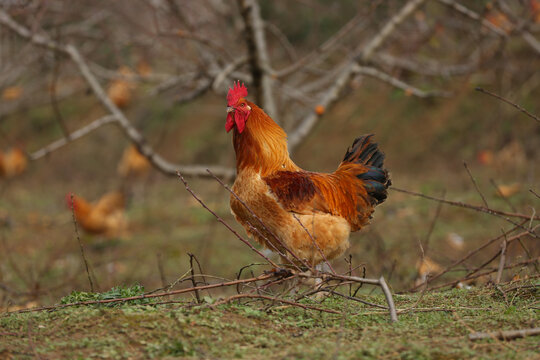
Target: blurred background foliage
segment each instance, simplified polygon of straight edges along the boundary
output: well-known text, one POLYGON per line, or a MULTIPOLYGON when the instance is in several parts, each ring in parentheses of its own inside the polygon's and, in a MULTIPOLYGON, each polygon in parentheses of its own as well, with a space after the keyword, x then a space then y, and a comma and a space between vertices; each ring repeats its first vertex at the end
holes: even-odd
MULTIPOLYGON (((540 51, 525 33, 539 41, 540 17, 534 1, 485 1, 461 2, 477 14, 481 21, 471 20, 440 1, 426 1, 391 34, 368 64, 422 91, 444 91, 451 95, 419 98, 409 91, 361 74, 354 75, 291 156, 303 168, 316 171, 333 171, 356 136, 372 132, 386 155, 394 186, 478 205, 483 203, 462 164, 465 160, 492 208, 530 215, 540 202, 528 189, 540 192, 540 124, 508 105, 474 90, 478 85, 513 100, 534 114, 540 114, 540 51), (507 35, 500 37, 480 22, 486 21, 507 35), (490 180, 499 186, 498 193, 490 180)), ((0 306, 51 303, 75 289, 88 290, 88 283, 65 194, 71 192, 90 200, 97 200, 105 193, 121 189, 129 194, 125 212, 128 223, 127 233, 115 238, 80 232, 97 290, 137 282, 150 289, 172 282, 189 268, 188 252, 197 256, 205 273, 232 279, 240 266, 260 260, 191 198, 179 181, 152 169, 140 176, 119 175, 118 166, 130 141, 115 125, 106 125, 42 158, 29 161, 21 175, 0 179, 0 306)), ((205 81, 214 81, 217 72, 248 54, 239 3, 231 1, 54 1, 24 1, 1 8, 21 25, 61 43, 72 44, 80 50, 103 87, 157 153, 177 164, 216 164, 234 168, 235 163, 230 134, 225 133, 225 92, 235 79, 252 82, 249 63, 243 62, 220 83, 196 92, 205 81)), ((334 71, 355 54, 355 49, 379 34, 381 27, 402 8, 404 1, 259 1, 272 68, 283 69, 311 53, 357 16, 358 21, 325 56, 276 81, 274 92, 278 111, 274 119, 293 132, 332 84, 334 71)), ((0 29, 0 94, 0 150, 21 149, 28 155, 71 132, 108 113, 100 103, 68 57, 31 44, 4 25, 0 29)), ((436 266, 445 266, 509 227, 502 219, 459 208, 444 207, 429 233, 438 204, 392 191, 386 203, 378 208, 371 226, 351 236, 353 263, 364 263, 368 277, 384 274, 396 291, 410 288, 420 275, 421 243, 429 242, 429 256, 436 266)), ((190 186, 223 218, 240 231, 229 211, 227 192, 211 178, 189 178, 190 186)), ((487 250, 447 277, 458 276, 493 255, 487 250)), ((509 250, 511 261, 527 259, 517 242, 509 250)), ((538 241, 526 241, 530 257, 538 256, 538 241)), ((528 273, 531 268, 518 268, 507 277, 528 273)), ((346 262, 339 260, 336 267, 346 269, 346 262)), ((498 243, 488 250, 498 251, 498 243)))

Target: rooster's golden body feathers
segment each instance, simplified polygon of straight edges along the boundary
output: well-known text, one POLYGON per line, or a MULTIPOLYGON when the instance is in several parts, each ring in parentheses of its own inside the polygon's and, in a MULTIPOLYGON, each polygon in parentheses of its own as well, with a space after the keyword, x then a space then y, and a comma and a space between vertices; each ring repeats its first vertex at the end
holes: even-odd
POLYGON ((358 230, 368 223, 375 206, 385 200, 387 188, 390 184, 387 171, 382 168, 384 157, 368 135, 358 138, 347 152, 341 164, 334 173, 319 173, 302 170, 289 158, 285 132, 261 109, 254 104, 246 101, 251 113, 242 132, 235 128, 233 140, 237 159, 237 177, 232 189, 241 200, 231 195, 231 210, 237 221, 244 226, 248 234, 267 247, 282 254, 283 260, 294 261, 286 252, 280 241, 299 257, 313 264, 319 263, 325 259, 335 259, 349 247, 349 233, 358 230))

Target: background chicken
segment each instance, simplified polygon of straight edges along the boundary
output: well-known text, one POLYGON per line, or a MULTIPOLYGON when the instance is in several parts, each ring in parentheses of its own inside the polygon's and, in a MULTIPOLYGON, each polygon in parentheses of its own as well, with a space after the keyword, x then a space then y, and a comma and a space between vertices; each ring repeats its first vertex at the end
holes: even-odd
POLYGON ((117 168, 118 174, 124 177, 140 177, 146 175, 150 169, 151 166, 147 158, 142 155, 134 145, 131 145, 125 149, 117 168))
POLYGON ((259 218, 264 220, 264 227, 239 200, 231 195, 231 210, 238 222, 244 226, 248 234, 270 249, 286 254, 282 245, 273 237, 272 232, 301 259, 305 259, 312 264, 317 264, 324 260, 320 252, 329 260, 338 257, 349 247, 349 235, 351 231, 357 231, 369 222, 375 206, 385 201, 390 183, 387 171, 383 167, 384 155, 371 140, 371 135, 358 137, 334 173, 319 173, 302 170, 289 157, 285 132, 258 106, 246 100, 247 90, 244 85, 235 84, 226 97, 228 101, 226 131, 234 129, 233 140, 237 163, 237 177, 232 189, 259 218), (313 244, 313 237, 321 251, 313 244))
POLYGON ((98 200, 91 204, 83 198, 75 195, 67 194, 66 201, 68 208, 73 209, 77 222, 84 231, 90 234, 95 234, 104 235, 107 237, 120 237, 125 235, 127 230, 127 221, 125 215, 125 197, 122 192, 116 191, 105 194, 98 200))
POLYGON ((109 85, 107 90, 107 94, 111 101, 120 108, 126 108, 130 103, 132 99, 132 93, 136 85, 131 81, 127 79, 134 73, 127 67, 124 66, 120 68, 119 73, 124 77, 113 80, 109 85))
POLYGON ((0 177, 4 177, 8 178, 13 177, 20 174, 24 172, 27 166, 27 160, 26 156, 22 150, 18 148, 14 148, 4 153, 0 153, 0 177))

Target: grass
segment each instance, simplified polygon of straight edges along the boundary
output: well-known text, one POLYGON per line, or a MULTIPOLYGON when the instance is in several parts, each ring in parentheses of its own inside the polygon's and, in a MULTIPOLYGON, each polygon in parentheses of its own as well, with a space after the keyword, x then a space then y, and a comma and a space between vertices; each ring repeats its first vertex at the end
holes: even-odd
MULTIPOLYGON (((133 304, 111 307, 77 307, 44 312, 10 314, 0 317, 0 331, 4 340, 0 343, 0 355, 6 358, 33 358, 37 355, 44 358, 107 359, 182 358, 256 359, 359 359, 462 359, 530 359, 538 355, 538 338, 532 337, 506 342, 496 340, 468 341, 467 334, 477 331, 493 331, 526 328, 538 326, 539 312, 534 306, 538 298, 538 287, 527 287, 532 281, 506 285, 506 301, 496 289, 488 287, 476 289, 426 293, 417 305, 418 294, 396 296, 396 306, 402 310, 415 305, 419 309, 432 309, 425 312, 411 312, 400 315, 398 323, 390 323, 387 314, 362 305, 330 296, 319 305, 315 299, 307 299, 303 302, 340 311, 344 316, 305 310, 295 307, 256 303, 234 303, 211 308, 208 303, 198 306, 185 306, 187 302, 167 305, 133 304), (435 307, 446 311, 433 311, 435 307)), ((383 295, 372 295, 370 300, 384 304, 383 295)), ((122 289, 130 294, 132 289, 122 289)))

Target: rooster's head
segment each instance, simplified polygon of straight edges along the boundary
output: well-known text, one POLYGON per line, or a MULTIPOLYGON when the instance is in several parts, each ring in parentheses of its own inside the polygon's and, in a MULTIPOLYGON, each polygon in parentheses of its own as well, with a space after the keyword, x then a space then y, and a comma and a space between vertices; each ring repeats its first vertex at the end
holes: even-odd
POLYGON ((227 96, 227 110, 226 131, 228 132, 236 125, 238 131, 240 134, 244 130, 246 122, 251 112, 251 107, 245 98, 248 94, 247 89, 244 84, 234 83, 233 88, 229 88, 227 96))

